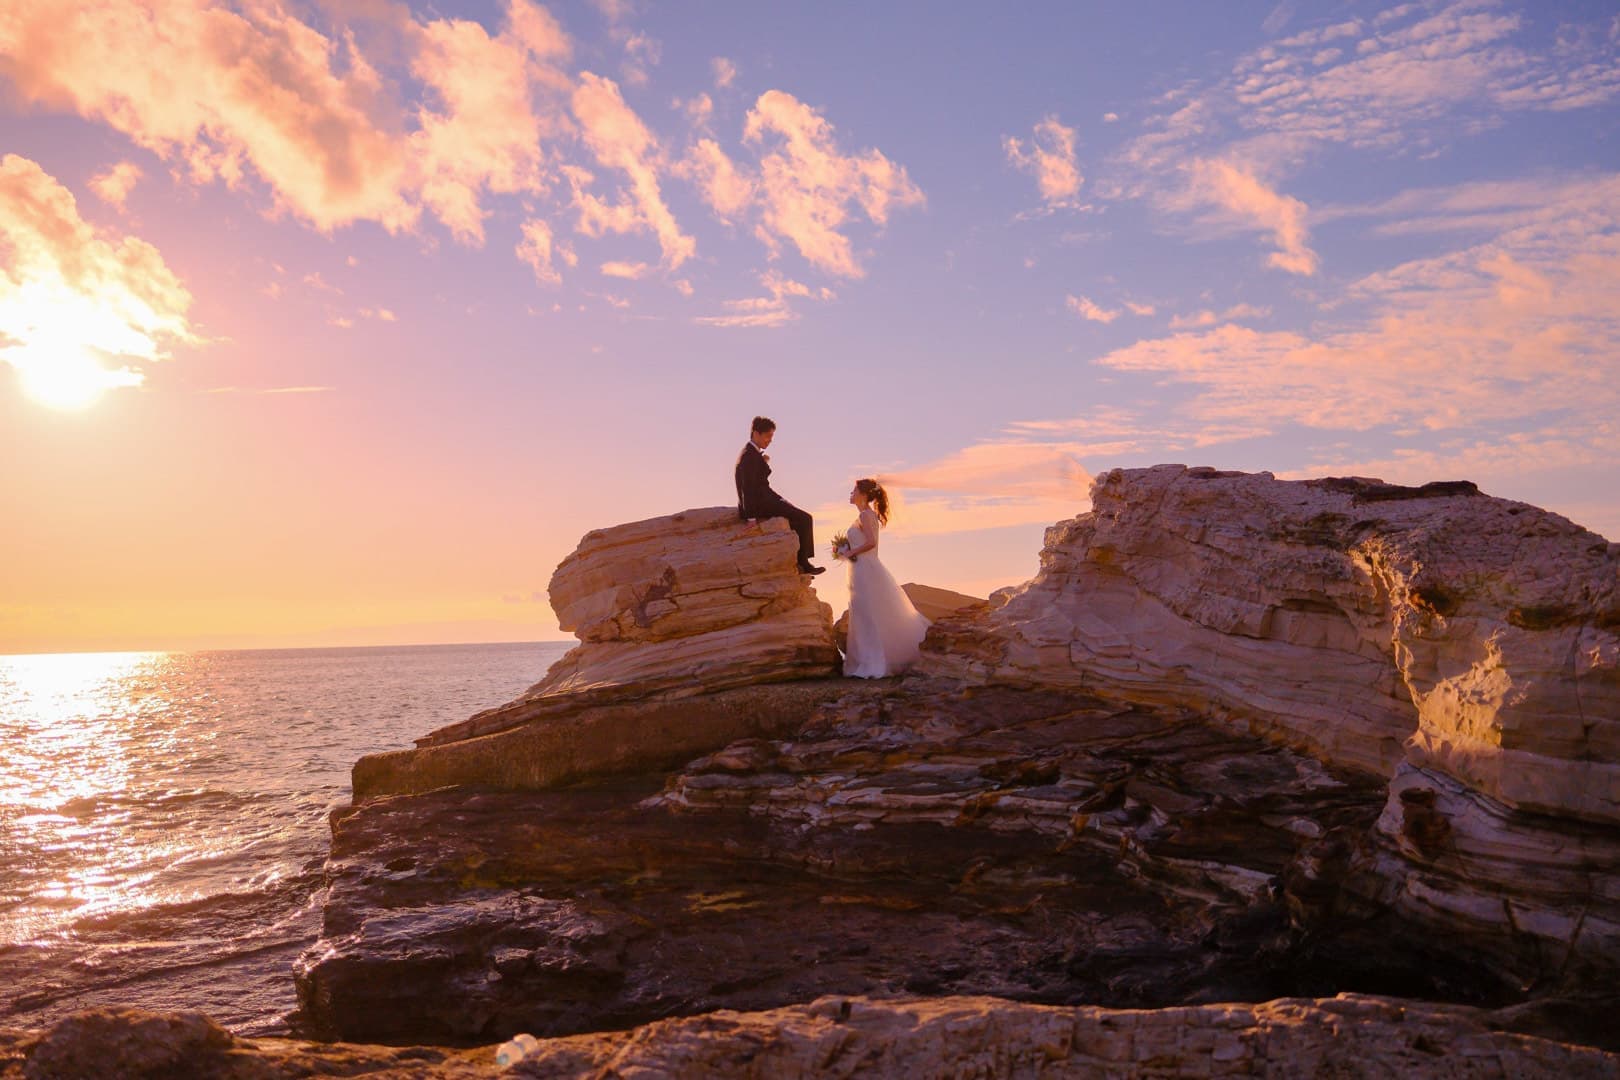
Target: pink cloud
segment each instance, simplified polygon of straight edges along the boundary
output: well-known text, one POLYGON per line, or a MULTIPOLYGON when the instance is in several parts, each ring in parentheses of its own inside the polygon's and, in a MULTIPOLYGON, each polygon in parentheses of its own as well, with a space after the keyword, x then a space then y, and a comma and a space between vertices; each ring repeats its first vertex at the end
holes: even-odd
POLYGON ((1270 308, 1241 303, 1219 312, 1207 308, 1192 314, 1172 316, 1169 326, 1175 330, 1213 326, 1219 323, 1248 318, 1257 319, 1269 317, 1271 313, 1270 308))
POLYGON ((0 249, 8 254, 0 269, 0 360, 11 365, 37 396, 57 404, 81 404, 63 397, 67 393, 90 395, 102 388, 140 384, 145 378, 138 365, 166 358, 170 345, 200 342, 186 315, 193 298, 155 247, 135 237, 98 232, 81 218, 73 195, 34 161, 8 154, 0 162, 0 249), (106 361, 137 365, 109 368, 106 361))
MULTIPOLYGON (((899 535, 926 535, 1046 523, 1074 516, 1088 508, 1091 474, 1078 462, 1073 444, 1011 440, 981 442, 917 467, 880 473, 880 478, 903 512, 897 514, 893 530, 899 535)), ((829 506, 821 513, 834 516, 839 511, 829 506)))
POLYGON ((784 91, 772 90, 761 95, 745 118, 744 141, 759 146, 775 145, 761 157, 758 186, 761 209, 760 238, 773 247, 777 238, 789 240, 811 264, 828 273, 859 278, 865 273, 855 259, 849 239, 840 231, 849 216, 848 206, 857 205, 876 226, 886 225, 891 207, 921 206, 926 199, 904 170, 874 148, 852 156, 838 152, 833 126, 813 109, 784 91))
POLYGON ((570 42, 548 13, 525 0, 512 0, 506 29, 493 38, 476 21, 447 19, 420 26, 412 71, 439 101, 437 107, 422 104, 417 111, 419 128, 409 138, 420 180, 420 198, 462 243, 482 244, 485 212, 480 202, 483 192, 507 194, 545 190, 543 140, 559 134, 563 122, 555 103, 545 113, 535 108, 536 87, 549 87, 553 93, 566 86, 566 76, 553 64, 569 56, 570 42))
MULTIPOLYGON (((547 285, 561 284, 562 278, 554 262, 554 244, 552 230, 544 220, 531 219, 522 223, 520 230, 520 240, 515 250, 517 257, 529 266, 540 284, 547 285)), ((565 256, 565 261, 573 261, 565 256)))
POLYGON ((695 144, 687 158, 681 163, 680 172, 694 183, 707 203, 722 222, 730 223, 738 218, 754 204, 757 196, 757 184, 739 169, 718 143, 711 139, 702 139, 695 144))
POLYGON ((1087 320, 1107 324, 1113 322, 1122 313, 1117 309, 1104 309, 1088 298, 1083 296, 1067 295, 1065 302, 1067 308, 1087 320))
POLYGON ((413 104, 360 50, 352 33, 331 38, 277 5, 252 4, 237 12, 202 0, 61 2, 26 0, 0 28, 0 54, 22 100, 99 119, 162 157, 193 182, 245 187, 253 175, 265 182, 275 206, 327 231, 358 221, 375 221, 391 231, 413 230, 426 207, 466 243, 482 241, 482 193, 539 192, 543 186, 540 140, 558 131, 567 78, 555 64, 568 57, 569 43, 548 13, 526 0, 510 0, 502 33, 492 38, 474 21, 447 19, 416 23, 400 9, 388 11, 387 28, 424 90, 424 100, 413 104))
POLYGON ((584 141, 601 165, 624 172, 630 184, 620 201, 610 205, 584 189, 590 176, 577 169, 570 173, 582 231, 589 235, 651 231, 658 237, 664 266, 676 269, 696 252, 696 241, 682 232, 663 198, 658 177, 659 153, 656 139, 624 101, 615 82, 587 72, 581 74, 572 98, 572 111, 581 128, 584 141))
POLYGON ((142 170, 132 162, 120 161, 105 171, 92 177, 89 182, 90 189, 106 203, 122 211, 128 196, 143 175, 142 170))
POLYGON ((1315 274, 1318 264, 1317 254, 1309 248, 1306 224, 1307 207, 1300 199, 1278 193, 1260 180, 1251 170, 1230 161, 1199 159, 1189 165, 1189 200, 1214 208, 1216 214, 1228 221, 1269 232, 1278 248, 1268 258, 1268 264, 1291 273, 1309 276, 1315 274))
POLYGON ((1184 429, 1216 421, 1274 428, 1290 425, 1353 431, 1389 428, 1409 433, 1467 431, 1493 424, 1535 424, 1554 414, 1568 431, 1586 430, 1620 411, 1620 395, 1602 358, 1620 354, 1620 324, 1612 318, 1620 283, 1620 215, 1611 209, 1606 228, 1579 211, 1560 221, 1519 228, 1487 243, 1432 259, 1412 261, 1354 282, 1349 292, 1371 306, 1365 318, 1310 332, 1260 331, 1230 324, 1205 331, 1142 341, 1102 357, 1102 367, 1150 374, 1197 390, 1196 398, 1179 410, 1184 429))
POLYGON ((721 327, 777 327, 800 318, 789 302, 794 298, 805 298, 822 301, 836 299, 833 291, 825 287, 816 288, 788 278, 773 270, 760 274, 760 282, 769 295, 725 301, 724 305, 728 310, 728 314, 697 317, 693 321, 699 324, 721 327))
POLYGON ((640 262, 633 263, 618 261, 610 261, 602 264, 599 271, 604 276, 632 280, 640 279, 648 274, 651 269, 648 264, 640 262))
POLYGON ((1049 115, 1035 126, 1033 137, 1028 147, 1018 138, 1004 137, 1003 145, 1008 161, 1017 168, 1034 174, 1043 200, 1050 206, 1069 205, 1078 193, 1083 179, 1078 168, 1075 146, 1075 130, 1062 124, 1055 115, 1049 115))

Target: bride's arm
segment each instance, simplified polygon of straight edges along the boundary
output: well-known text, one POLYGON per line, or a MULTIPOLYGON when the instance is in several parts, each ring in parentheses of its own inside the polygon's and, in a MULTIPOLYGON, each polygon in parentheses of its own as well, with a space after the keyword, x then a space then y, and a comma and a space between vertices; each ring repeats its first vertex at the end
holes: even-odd
POLYGON ((862 534, 866 541, 861 547, 850 547, 849 552, 850 556, 857 556, 866 552, 876 549, 878 545, 879 522, 876 513, 870 510, 864 510, 859 514, 862 534))

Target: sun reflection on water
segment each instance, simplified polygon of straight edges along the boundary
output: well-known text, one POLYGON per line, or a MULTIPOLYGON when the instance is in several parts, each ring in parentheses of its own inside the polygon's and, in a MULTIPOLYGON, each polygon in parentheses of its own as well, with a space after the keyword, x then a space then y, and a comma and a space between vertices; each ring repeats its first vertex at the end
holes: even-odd
POLYGON ((141 732, 146 718, 163 709, 163 701, 152 699, 171 658, 162 652, 126 652, 0 656, 0 744, 7 758, 0 767, 0 909, 14 905, 25 891, 38 899, 83 911, 114 905, 141 876, 131 873, 133 861, 153 861, 161 851, 130 851, 122 839, 118 814, 98 812, 101 801, 123 797, 129 790, 135 744, 149 742, 141 732), (39 865, 40 853, 77 852, 71 871, 51 874, 39 865))

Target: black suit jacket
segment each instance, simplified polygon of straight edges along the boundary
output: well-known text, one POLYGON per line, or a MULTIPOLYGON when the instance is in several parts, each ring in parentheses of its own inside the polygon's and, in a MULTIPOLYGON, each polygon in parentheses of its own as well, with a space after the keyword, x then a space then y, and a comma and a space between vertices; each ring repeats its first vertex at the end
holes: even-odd
POLYGON ((784 500, 771 489, 769 482, 771 467, 756 445, 750 440, 740 453, 735 470, 735 480, 739 503, 739 516, 743 519, 777 516, 784 500))

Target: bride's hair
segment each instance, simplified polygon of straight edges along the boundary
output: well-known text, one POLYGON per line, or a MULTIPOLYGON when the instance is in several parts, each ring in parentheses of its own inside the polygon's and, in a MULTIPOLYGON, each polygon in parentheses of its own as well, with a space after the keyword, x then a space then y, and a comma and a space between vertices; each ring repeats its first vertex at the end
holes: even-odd
POLYGON ((870 504, 877 514, 881 523, 887 525, 889 518, 889 499, 887 493, 883 487, 877 480, 870 478, 863 478, 856 481, 856 489, 862 494, 866 496, 870 504))

